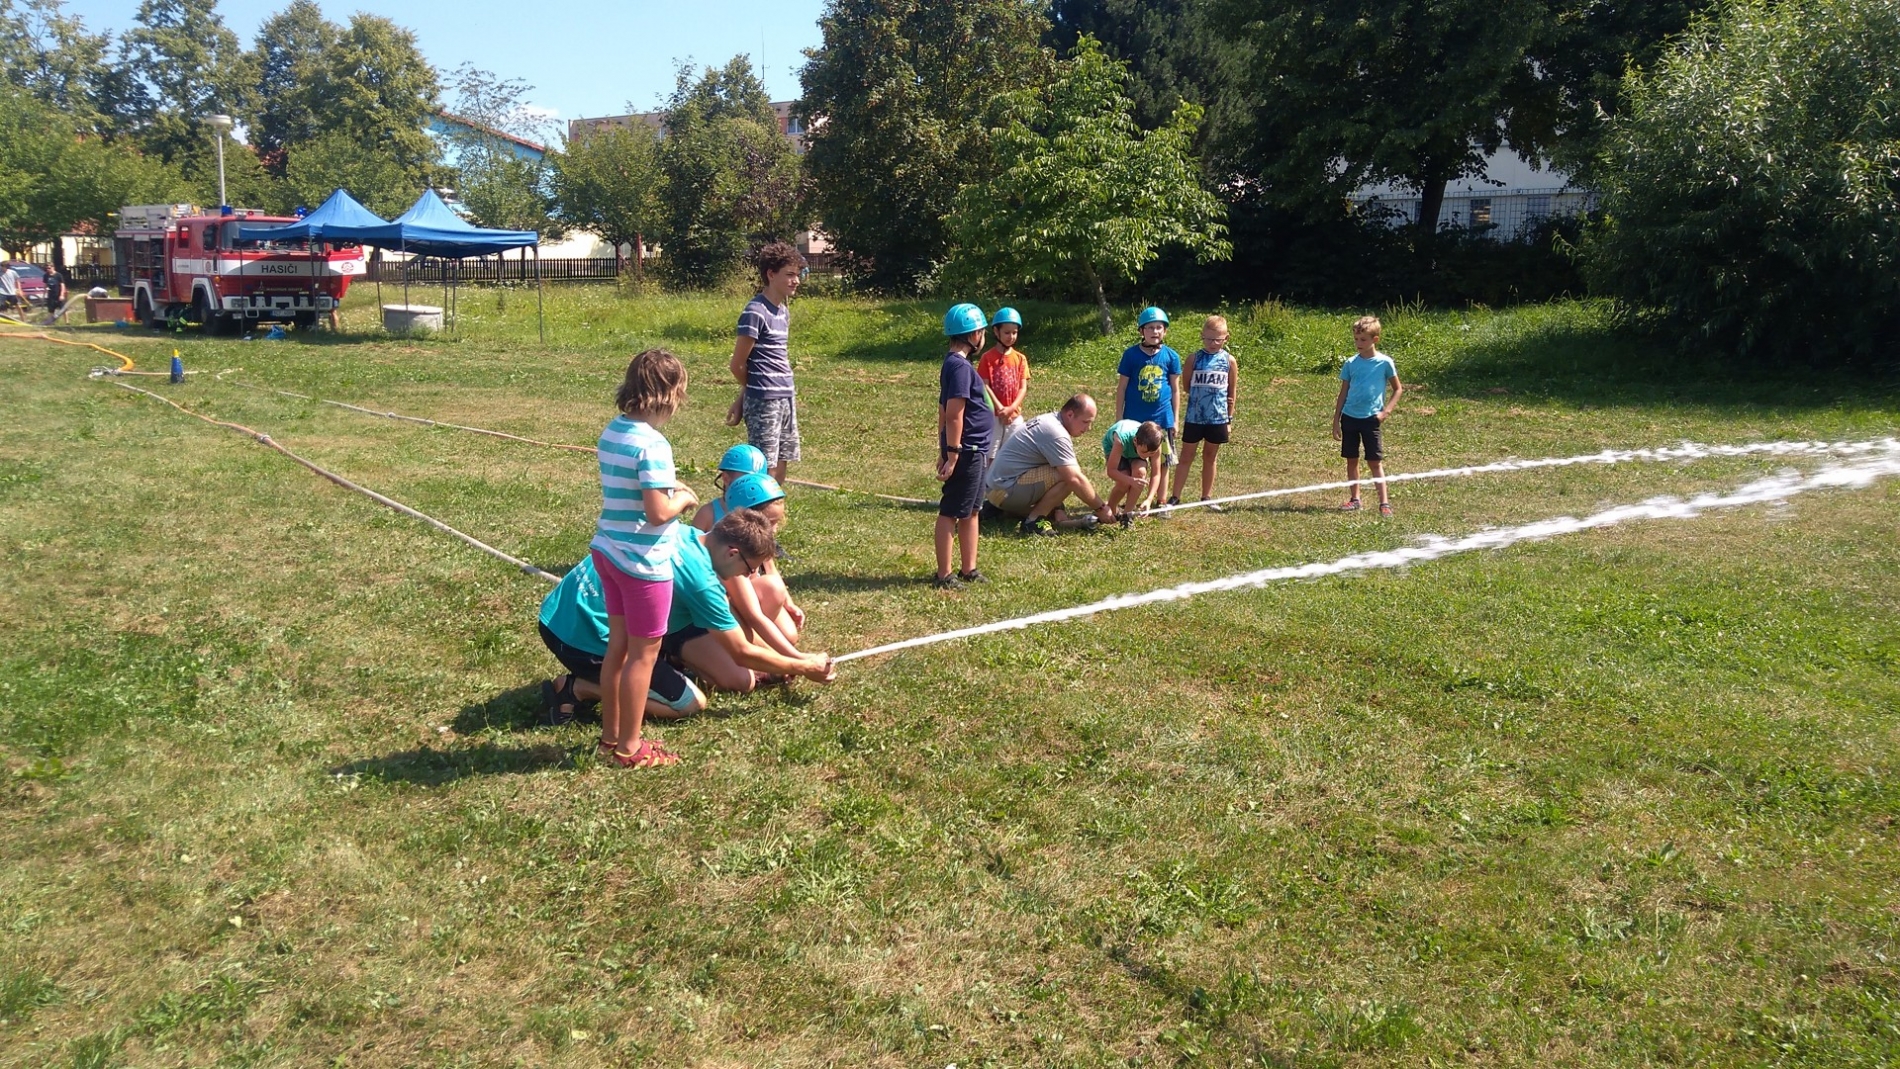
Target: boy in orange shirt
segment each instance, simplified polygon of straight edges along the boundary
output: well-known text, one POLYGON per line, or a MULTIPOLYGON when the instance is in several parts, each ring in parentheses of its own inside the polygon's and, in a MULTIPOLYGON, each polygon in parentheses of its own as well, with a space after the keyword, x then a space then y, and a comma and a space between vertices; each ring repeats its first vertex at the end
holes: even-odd
POLYGON ((996 312, 991 322, 996 338, 996 345, 983 354, 977 366, 977 372, 989 391, 998 431, 992 453, 1009 437, 1024 426, 1023 410, 1029 373, 1026 357, 1013 348, 1022 327, 1021 317, 1015 309, 1005 306, 996 312))

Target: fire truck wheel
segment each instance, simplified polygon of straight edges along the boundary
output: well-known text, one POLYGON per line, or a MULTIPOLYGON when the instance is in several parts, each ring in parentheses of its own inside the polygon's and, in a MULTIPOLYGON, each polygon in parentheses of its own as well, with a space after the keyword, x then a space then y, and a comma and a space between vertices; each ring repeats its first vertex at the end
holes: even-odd
POLYGON ((214 310, 204 293, 201 291, 193 297, 192 318, 196 319, 206 334, 216 336, 226 334, 229 318, 220 312, 214 310))
POLYGON ((317 312, 298 312, 294 318, 294 323, 299 332, 308 332, 315 328, 317 321, 317 312))
POLYGON ((141 291, 135 299, 134 314, 136 321, 151 329, 157 329, 162 325, 155 313, 149 297, 141 291))

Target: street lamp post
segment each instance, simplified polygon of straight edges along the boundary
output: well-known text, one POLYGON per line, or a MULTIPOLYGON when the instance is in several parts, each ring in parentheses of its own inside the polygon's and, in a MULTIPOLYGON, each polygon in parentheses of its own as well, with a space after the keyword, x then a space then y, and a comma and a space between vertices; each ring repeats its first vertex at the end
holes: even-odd
POLYGON ((229 204, 226 189, 223 146, 225 133, 233 127, 234 121, 231 116, 224 114, 214 114, 209 117, 208 122, 216 132, 218 165, 219 171, 219 197, 221 209, 229 204))

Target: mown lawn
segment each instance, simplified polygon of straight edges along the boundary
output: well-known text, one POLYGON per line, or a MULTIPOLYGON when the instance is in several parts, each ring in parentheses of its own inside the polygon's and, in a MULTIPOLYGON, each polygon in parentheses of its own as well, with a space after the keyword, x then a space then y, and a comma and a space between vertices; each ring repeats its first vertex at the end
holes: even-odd
MULTIPOLYGON (((0 1066, 338 1066, 1891 1065, 1900 1060, 1900 483, 1614 529, 1392 570, 1216 595, 851 663, 836 684, 717 699, 714 715, 660 730, 685 763, 653 774, 594 765, 588 727, 535 728, 538 682, 556 670, 533 629, 544 584, 317 478, 256 444, 84 375, 103 355, 0 338, 0 859, 0 1066)), ((788 579, 812 616, 811 645, 836 652, 1107 596, 1743 483, 1788 463, 1759 459, 1585 467, 1399 485, 1394 518, 1334 513, 1332 492, 1052 540, 985 539, 987 585, 949 596, 928 590, 932 510, 807 489, 793 495, 788 579)), ((1411 389, 1387 432, 1393 472, 1695 440, 1862 439, 1900 434, 1900 389, 1889 376, 1745 371, 1619 335, 1592 304, 1498 312, 1388 311, 1386 343, 1411 389)), ((679 350, 695 375, 690 406, 667 432, 698 487, 723 447, 732 298, 631 296, 603 287, 549 291, 549 343, 537 341, 532 292, 463 291, 461 337, 414 343, 372 336, 372 293, 358 288, 341 337, 269 342, 75 330, 158 370, 176 347, 194 372, 566 443, 592 443, 627 355, 651 343, 679 350)), ((207 375, 144 385, 197 410, 258 429, 320 463, 555 572, 583 553, 599 500, 592 459, 240 389, 207 375)), ((803 299, 793 326, 809 480, 929 497, 940 305, 803 299)), ((1339 478, 1327 421, 1353 314, 1266 306, 1229 310, 1245 381, 1221 488, 1235 492, 1339 478)), ((1090 308, 1023 304, 1039 409, 1082 387, 1108 398, 1123 337, 1092 336, 1090 308)), ((1172 309, 1184 352, 1206 310, 1172 309)))

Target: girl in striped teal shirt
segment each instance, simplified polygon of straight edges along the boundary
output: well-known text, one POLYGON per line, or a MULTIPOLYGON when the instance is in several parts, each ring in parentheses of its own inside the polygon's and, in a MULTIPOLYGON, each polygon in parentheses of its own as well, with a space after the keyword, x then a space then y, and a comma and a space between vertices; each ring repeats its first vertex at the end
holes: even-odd
POLYGON ((646 695, 670 612, 677 517, 698 504, 693 492, 677 480, 670 443, 657 431, 684 404, 688 375, 678 358, 664 349, 652 349, 633 357, 615 397, 619 414, 602 433, 596 448, 604 502, 591 550, 602 584, 609 622, 609 642, 601 673, 602 752, 624 767, 648 768, 677 763, 678 757, 654 741, 641 738, 646 695))

